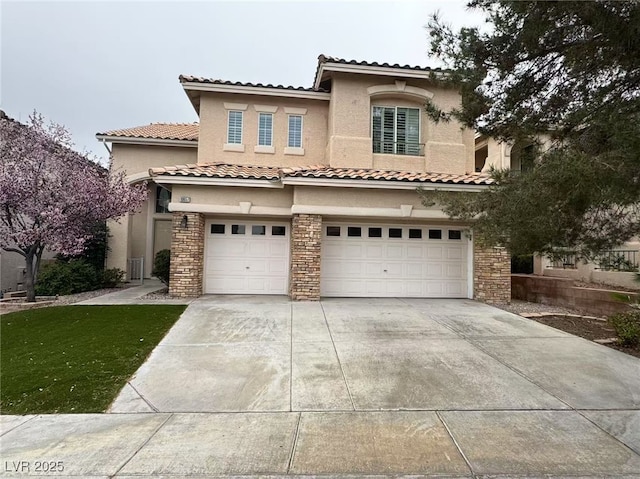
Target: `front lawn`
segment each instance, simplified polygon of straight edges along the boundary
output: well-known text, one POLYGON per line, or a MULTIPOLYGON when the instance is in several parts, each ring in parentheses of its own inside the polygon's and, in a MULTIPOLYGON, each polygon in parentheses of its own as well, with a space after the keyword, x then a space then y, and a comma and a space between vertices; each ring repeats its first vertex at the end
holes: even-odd
POLYGON ((2 414, 102 412, 108 407, 127 380, 139 367, 185 309, 183 305, 119 305, 115 306, 60 306, 10 313, 0 317, 0 410, 2 414))

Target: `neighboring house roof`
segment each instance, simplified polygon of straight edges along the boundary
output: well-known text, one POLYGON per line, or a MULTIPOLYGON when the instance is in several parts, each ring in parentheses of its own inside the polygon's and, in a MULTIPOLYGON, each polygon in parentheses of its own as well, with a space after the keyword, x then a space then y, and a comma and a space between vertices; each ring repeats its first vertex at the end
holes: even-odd
POLYGON ((301 167, 287 167, 283 168, 246 165, 234 165, 218 163, 209 163, 205 164, 197 164, 181 165, 149 169, 150 177, 168 176, 179 177, 199 177, 222 178, 277 180, 288 178, 304 178, 346 180, 382 181, 421 184, 432 183, 466 185, 476 185, 485 186, 493 183, 492 179, 487 175, 477 173, 460 175, 436 173, 422 173, 386 170, 347 168, 334 168, 324 165, 301 167))
POLYGON ((112 130, 96 134, 97 137, 111 137, 134 138, 177 140, 197 141, 199 132, 199 123, 151 123, 151 124, 122 129, 112 130))

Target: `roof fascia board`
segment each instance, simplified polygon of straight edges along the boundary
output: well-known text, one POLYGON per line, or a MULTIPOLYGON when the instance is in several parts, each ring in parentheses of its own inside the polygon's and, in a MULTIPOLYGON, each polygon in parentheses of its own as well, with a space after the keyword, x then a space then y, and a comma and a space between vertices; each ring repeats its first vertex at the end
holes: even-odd
POLYGON ((328 187, 366 188, 381 189, 408 190, 415 190, 419 188, 426 190, 459 191, 478 192, 488 189, 488 185, 436 183, 430 182, 413 182, 389 181, 342 179, 291 177, 284 177, 282 180, 283 185, 296 185, 305 186, 328 187))
POLYGON ((107 142, 115 143, 160 146, 177 146, 197 148, 198 146, 198 140, 187 140, 167 139, 147 138, 127 137, 104 135, 96 135, 96 139, 107 142))
POLYGON ((280 180, 239 179, 235 178, 222 178, 206 177, 162 175, 158 176, 152 175, 153 181, 158 184, 194 185, 211 186, 226 186, 255 187, 281 189, 285 187, 280 180))
POLYGON ((321 100, 327 101, 330 100, 330 93, 296 90, 261 87, 255 87, 231 85, 210 84, 194 82, 186 82, 182 84, 185 91, 202 91, 222 93, 247 94, 254 95, 282 97, 321 100))

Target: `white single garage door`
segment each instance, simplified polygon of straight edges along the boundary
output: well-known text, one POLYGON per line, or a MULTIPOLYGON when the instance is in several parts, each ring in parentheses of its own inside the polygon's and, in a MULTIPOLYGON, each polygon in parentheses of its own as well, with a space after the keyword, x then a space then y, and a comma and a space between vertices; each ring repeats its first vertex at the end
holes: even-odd
POLYGON ((213 220, 206 222, 205 270, 205 293, 222 294, 287 294, 288 287, 290 226, 288 222, 251 222, 238 220, 228 221, 213 220))
POLYGON ((469 241, 462 230, 451 227, 349 224, 327 224, 323 225, 321 277, 321 294, 325 296, 364 297, 400 297, 469 298, 469 274, 468 257, 469 241))

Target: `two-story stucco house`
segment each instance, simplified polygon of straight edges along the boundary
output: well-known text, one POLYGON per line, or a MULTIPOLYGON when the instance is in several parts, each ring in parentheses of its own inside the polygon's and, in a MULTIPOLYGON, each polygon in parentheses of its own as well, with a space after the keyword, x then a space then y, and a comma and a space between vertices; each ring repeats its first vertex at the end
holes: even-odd
POLYGON ((180 75, 181 84, 199 117, 198 124, 155 124, 97 134, 98 139, 112 144, 113 167, 126 169, 132 182, 148 180, 150 197, 142 212, 111 225, 109 266, 126 269, 128 258, 146 257, 145 275, 149 275, 155 251, 172 248, 170 293, 181 297, 208 294, 289 294, 292 298, 316 300, 321 296, 475 298, 492 302, 510 301, 509 257, 502 248, 482 248, 473 236, 472 225, 452 221, 437 207, 423 207, 416 188, 477 192, 490 184, 489 177, 475 172, 475 133, 456 123, 432 123, 424 112, 427 98, 444 108, 459 104, 460 95, 437 80, 447 72, 427 68, 342 60, 320 55, 312 88, 240 83, 180 75))

